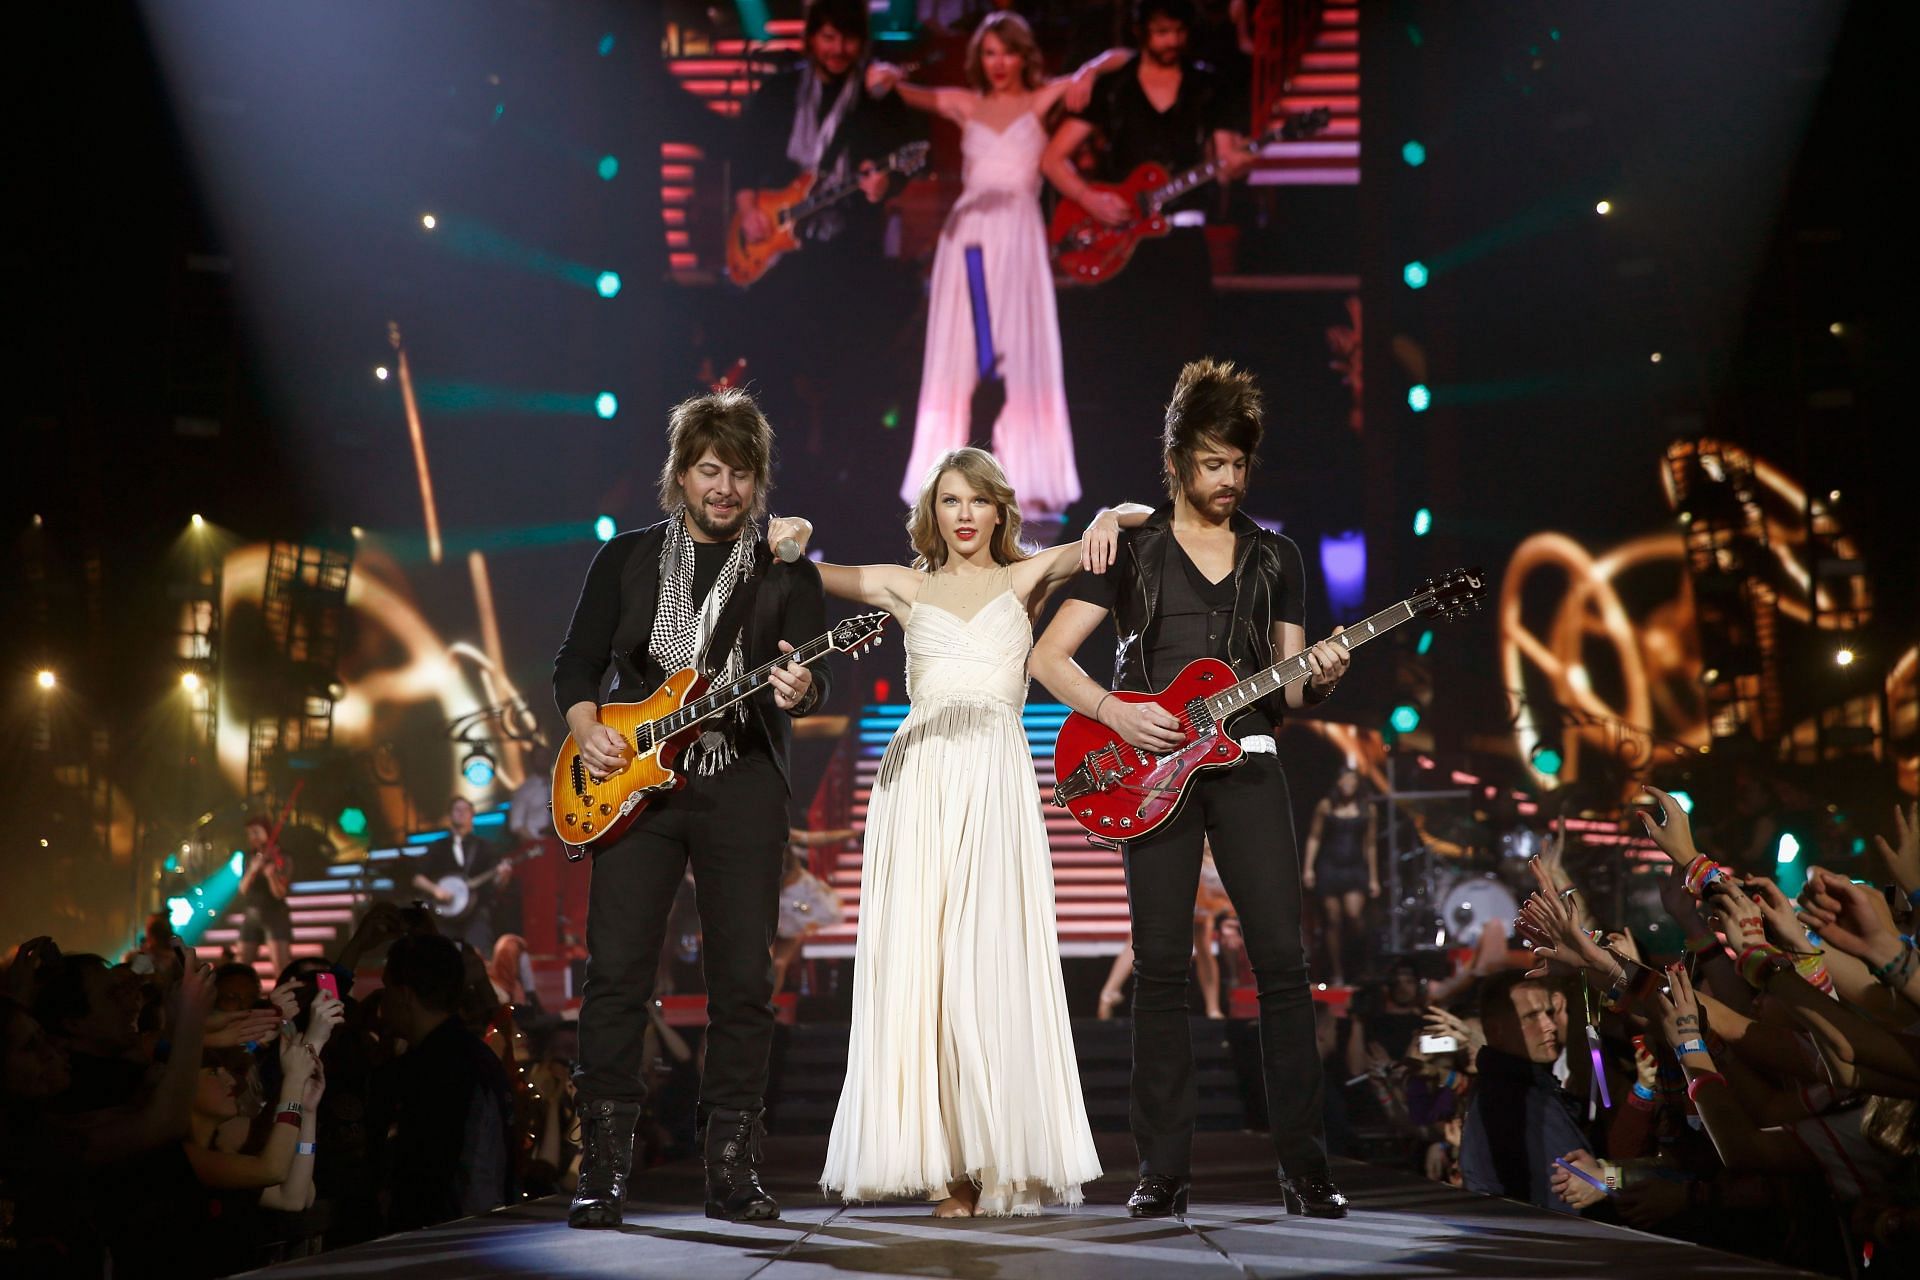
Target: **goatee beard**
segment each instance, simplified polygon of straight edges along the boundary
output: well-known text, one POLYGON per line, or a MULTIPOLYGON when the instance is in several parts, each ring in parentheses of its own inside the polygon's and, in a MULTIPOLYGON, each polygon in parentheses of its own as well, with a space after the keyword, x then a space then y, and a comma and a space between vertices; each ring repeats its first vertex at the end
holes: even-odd
POLYGON ((687 509, 690 517, 697 528, 709 538, 715 541, 730 541, 741 533, 747 518, 746 508, 737 508, 735 519, 728 525, 715 524, 703 505, 690 505, 687 509))

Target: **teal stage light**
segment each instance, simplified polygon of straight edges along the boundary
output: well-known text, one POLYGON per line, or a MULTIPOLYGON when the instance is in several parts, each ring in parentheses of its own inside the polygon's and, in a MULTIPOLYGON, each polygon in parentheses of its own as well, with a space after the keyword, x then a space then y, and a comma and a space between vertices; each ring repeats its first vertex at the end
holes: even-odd
POLYGON ((1403 280, 1408 287, 1416 290, 1424 288, 1428 283, 1430 275, 1429 270, 1425 264, 1417 260, 1407 263, 1403 269, 1403 280))
POLYGON ((595 537, 602 542, 609 541, 616 535, 617 527, 615 520, 609 515, 600 515, 594 522, 593 526, 595 537))
POLYGON ((1409 388, 1407 395, 1407 402, 1410 409, 1414 412, 1418 413, 1426 411, 1431 406, 1432 398, 1430 390, 1425 384, 1415 384, 1409 388))
POLYGON ((1802 849, 1801 841, 1791 832, 1783 832, 1777 841, 1776 866, 1790 866, 1796 862, 1802 849))
POLYGON ((1690 815, 1694 809, 1694 800, 1688 791, 1675 789, 1669 792, 1683 812, 1690 815))
POLYGON ((176 931, 187 927, 194 919, 195 910, 191 902, 183 897, 169 897, 166 902, 169 920, 176 931))
POLYGON ((597 52, 600 57, 607 57, 612 53, 617 42, 613 33, 606 33, 599 40, 597 46, 597 52))
POLYGON ((610 299, 618 295, 621 289, 621 279, 617 272, 609 271, 604 271, 596 278, 596 289, 601 297, 610 299))
POLYGON ((597 164, 597 172, 602 181, 610 181, 617 176, 620 166, 616 156, 608 154, 601 157, 597 164))
POLYGON ((462 776, 472 786, 479 788, 489 786, 494 780, 496 772, 495 762, 483 749, 476 747, 468 755, 461 767, 462 776))
POLYGON ((1432 531, 1434 520, 1432 512, 1429 508, 1422 507, 1415 512, 1412 525, 1413 532, 1416 537, 1425 537, 1432 531))
POLYGON ((1411 167, 1418 167, 1425 163, 1427 156, 1425 147, 1418 140, 1410 140, 1403 145, 1401 152, 1404 162, 1411 167))
POLYGON ((1397 733, 1409 733, 1417 729, 1421 721, 1421 714, 1418 708, 1412 704, 1400 704, 1393 709, 1389 718, 1390 725, 1397 733))
POLYGON ((618 412, 618 400, 611 392, 603 392, 597 395, 594 402, 595 413, 602 419, 613 419, 618 412))
POLYGON ((364 810, 356 806, 344 807, 338 817, 338 825, 343 833, 354 836, 364 835, 368 827, 368 819, 364 810))
POLYGON ((1541 774, 1550 777, 1558 777, 1564 762, 1560 751, 1552 747, 1542 744, 1533 748, 1530 756, 1533 767, 1541 774))
POLYGON ((1433 645, 1435 634, 1431 628, 1422 632, 1416 645, 1416 653, 1423 656, 1429 653, 1433 645))

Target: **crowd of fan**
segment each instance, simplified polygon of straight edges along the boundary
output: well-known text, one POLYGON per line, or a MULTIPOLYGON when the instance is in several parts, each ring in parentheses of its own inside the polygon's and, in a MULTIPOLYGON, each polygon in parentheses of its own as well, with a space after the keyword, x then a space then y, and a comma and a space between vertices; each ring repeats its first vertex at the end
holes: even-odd
POLYGON ((437 933, 429 912, 383 904, 371 909, 341 955, 293 960, 269 991, 248 964, 204 965, 181 945, 162 916, 150 923, 145 943, 118 964, 93 954, 65 954, 46 936, 16 946, 0 979, 0 1272, 60 1276, 215 1276, 452 1219, 566 1187, 571 1163, 568 1028, 543 1014, 529 991, 518 938, 502 937, 491 960, 437 933), (353 977, 364 956, 386 950, 379 989, 356 998, 353 977))
POLYGON ((1538 886, 1513 924, 1534 965, 1508 968, 1497 938, 1489 961, 1429 993, 1406 966, 1355 1015, 1344 1043, 1330 1014, 1322 1026, 1335 1144, 1349 1136, 1342 1112, 1353 1106, 1385 1117, 1429 1177, 1480 1192, 1831 1274, 1920 1274, 1920 955, 1913 938, 1920 895, 1920 812, 1896 813, 1897 842, 1878 841, 1890 882, 1884 889, 1815 866, 1795 901, 1767 877, 1741 875, 1697 851, 1687 815, 1675 798, 1653 788, 1641 822, 1669 861, 1659 895, 1684 955, 1643 956, 1632 932, 1602 932, 1564 868, 1558 838, 1532 866, 1538 886))

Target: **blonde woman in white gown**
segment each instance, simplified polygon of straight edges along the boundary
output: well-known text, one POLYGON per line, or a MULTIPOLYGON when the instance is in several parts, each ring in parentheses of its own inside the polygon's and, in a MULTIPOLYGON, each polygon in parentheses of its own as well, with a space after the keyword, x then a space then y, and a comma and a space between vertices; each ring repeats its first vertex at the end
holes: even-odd
MULTIPOLYGON (((873 789, 865 829, 848 1068, 820 1184, 850 1202, 915 1197, 939 1200, 939 1216, 1033 1214, 1045 1203, 1076 1205, 1100 1170, 1082 1099, 1059 960, 1052 867, 1038 789, 1022 721, 1033 620, 1051 594, 1084 566, 1100 572, 1112 561, 1119 527, 1141 523, 1151 509, 1131 504, 1098 515, 1081 542, 1027 556, 1018 543, 1020 512, 996 459, 981 450, 961 447, 937 459, 923 482, 909 522, 915 565, 819 566, 828 593, 890 611, 904 627, 910 712, 886 749, 873 789)), ((812 526, 800 519, 775 519, 767 536, 806 541, 812 526)))
POLYGON ((930 279, 928 324, 912 454, 902 484, 902 500, 911 503, 927 469, 943 452, 967 443, 979 371, 966 254, 969 245, 981 249, 993 343, 1006 400, 992 431, 993 450, 1030 514, 1057 516, 1081 496, 1065 393, 1053 274, 1039 201, 1042 160, 1050 137, 1043 120, 1058 102, 1076 110, 1085 105, 1097 76, 1127 63, 1130 50, 1108 50, 1068 77, 1045 78, 1031 30, 1019 14, 990 13, 968 43, 966 87, 920 87, 901 81, 899 69, 879 62, 868 70, 868 90, 878 96, 895 89, 907 105, 953 120, 961 129, 964 186, 941 231, 930 279))

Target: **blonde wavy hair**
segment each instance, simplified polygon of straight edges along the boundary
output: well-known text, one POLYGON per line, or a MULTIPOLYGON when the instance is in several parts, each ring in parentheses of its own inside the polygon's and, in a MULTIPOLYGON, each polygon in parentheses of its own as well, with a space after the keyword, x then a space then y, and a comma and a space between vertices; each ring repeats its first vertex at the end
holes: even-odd
POLYGON ((990 34, 996 37, 1007 51, 1022 57, 1021 77, 1024 88, 1031 93, 1045 81, 1044 59, 1029 25, 1017 12, 1003 11, 988 16, 978 27, 968 43, 965 60, 965 74, 968 84, 982 95, 989 91, 990 85, 984 72, 982 57, 984 40, 990 34))
POLYGON ((970 446, 947 451, 930 467, 906 523, 910 541, 916 553, 913 568, 931 572, 943 567, 949 553, 934 510, 941 478, 949 471, 957 472, 976 493, 988 497, 996 506, 1000 519, 989 545, 995 563, 1007 565, 1029 558, 1019 541, 1022 520, 1015 493, 997 459, 989 452, 970 446))

